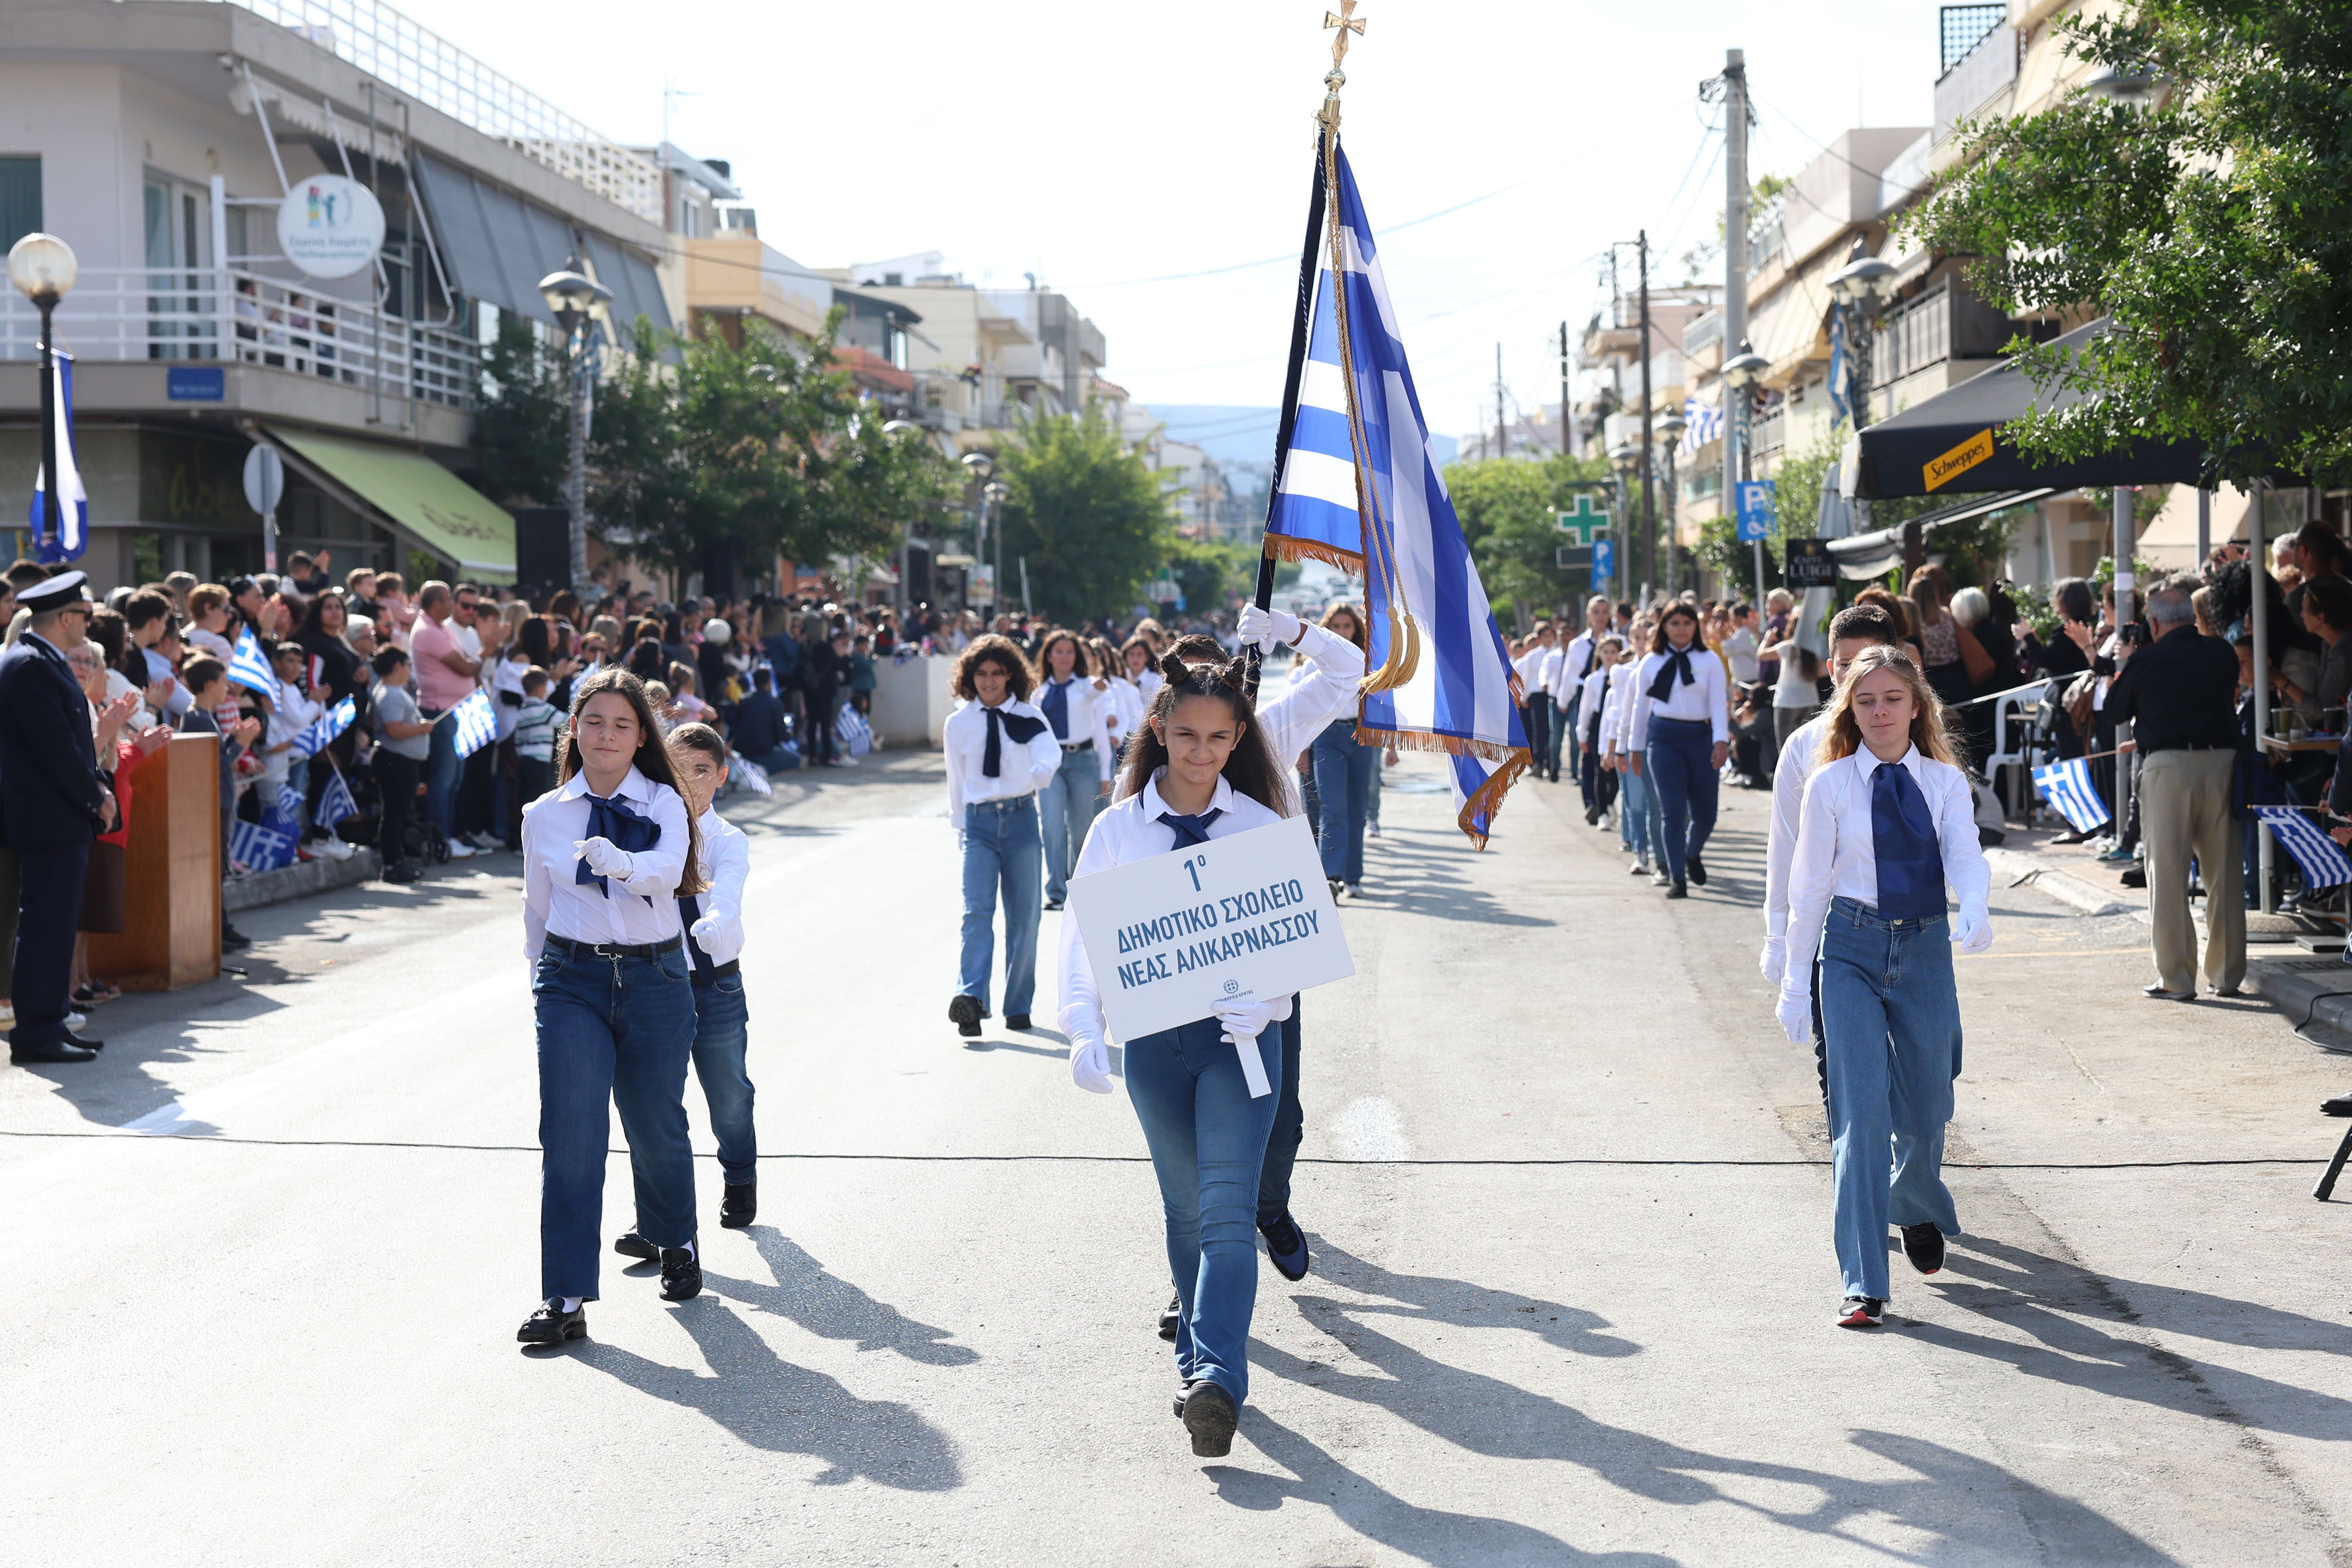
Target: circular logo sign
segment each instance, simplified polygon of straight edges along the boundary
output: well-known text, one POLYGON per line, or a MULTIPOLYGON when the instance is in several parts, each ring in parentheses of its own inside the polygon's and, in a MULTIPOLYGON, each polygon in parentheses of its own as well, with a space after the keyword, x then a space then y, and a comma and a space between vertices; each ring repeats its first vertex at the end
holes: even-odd
POLYGON ((385 232, 384 212, 368 188, 342 175, 321 174, 298 181, 279 206, 277 227, 279 247, 292 265, 310 277, 323 279, 346 278, 368 266, 381 248, 385 232))

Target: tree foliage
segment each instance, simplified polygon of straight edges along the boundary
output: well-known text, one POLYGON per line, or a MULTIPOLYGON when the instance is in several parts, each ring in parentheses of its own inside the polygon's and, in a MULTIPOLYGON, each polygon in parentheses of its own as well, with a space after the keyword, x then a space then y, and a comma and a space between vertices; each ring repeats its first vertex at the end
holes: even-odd
POLYGON ((2035 378, 2096 395, 2063 411, 2039 411, 2009 428, 2026 450, 2061 459, 2083 458, 2143 436, 2202 441, 2214 455, 2218 477, 2242 481, 2281 465, 2336 486, 2352 478, 2352 26, 2342 0, 2140 0, 2115 16, 2063 18, 2070 50, 2103 68, 2159 79, 2155 107, 2141 110, 2081 94, 2037 115, 1965 127, 1961 163, 1907 221, 1910 236, 1947 253, 1971 256, 1970 280, 1989 300, 2011 314, 2101 310, 2114 326, 2077 359, 2018 340, 2010 346, 2035 378))
POLYGON ((500 316, 498 333, 483 357, 484 386, 474 423, 474 472, 482 491, 504 505, 554 505, 562 502, 568 459, 566 426, 568 401, 561 359, 531 330, 528 321, 510 314, 500 316))
POLYGON ((997 475, 1011 490, 1002 510, 1004 569, 1011 586, 1021 582, 1019 561, 1026 560, 1035 610, 1066 624, 1136 604, 1145 582, 1176 559, 1173 509, 1163 482, 1125 442, 1100 405, 1091 405, 1081 414, 1037 416, 1016 426, 997 458, 997 475))
POLYGON ((1608 468, 1601 461, 1555 454, 1538 460, 1494 458, 1455 463, 1444 472, 1448 492, 1498 620, 1508 621, 1516 610, 1531 619, 1580 601, 1591 590, 1591 574, 1583 567, 1562 569, 1557 565, 1557 549, 1573 541, 1557 528, 1557 514, 1571 509, 1579 491, 1606 497, 1577 483, 1605 479, 1608 468))

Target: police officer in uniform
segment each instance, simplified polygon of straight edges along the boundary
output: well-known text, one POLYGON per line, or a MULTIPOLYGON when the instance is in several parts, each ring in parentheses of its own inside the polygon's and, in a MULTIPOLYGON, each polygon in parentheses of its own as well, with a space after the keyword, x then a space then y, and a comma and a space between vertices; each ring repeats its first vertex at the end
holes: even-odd
POLYGON ((16 851, 20 867, 19 914, 12 989, 16 1021, 10 1037, 11 1059, 18 1064, 90 1061, 102 1042, 77 1037, 67 1027, 72 952, 91 843, 112 826, 116 804, 97 766, 88 700, 69 668, 65 649, 84 641, 92 605, 86 595, 85 574, 75 570, 22 588, 17 602, 32 615, 23 637, 0 658, 0 837, 16 851))

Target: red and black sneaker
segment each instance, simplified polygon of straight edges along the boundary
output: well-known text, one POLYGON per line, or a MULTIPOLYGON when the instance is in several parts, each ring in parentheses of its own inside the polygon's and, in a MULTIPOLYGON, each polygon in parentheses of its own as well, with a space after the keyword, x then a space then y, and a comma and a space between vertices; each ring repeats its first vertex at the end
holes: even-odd
POLYGON ((1838 1326, 1852 1328, 1880 1326, 1884 1324, 1886 1304, 1885 1299, 1850 1296, 1843 1299, 1837 1320, 1838 1326))
POLYGON ((1939 1271, 1945 1261, 1946 1246, 1943 1235, 1933 1222, 1900 1226, 1904 1252, 1916 1271, 1923 1275, 1933 1275, 1939 1271))

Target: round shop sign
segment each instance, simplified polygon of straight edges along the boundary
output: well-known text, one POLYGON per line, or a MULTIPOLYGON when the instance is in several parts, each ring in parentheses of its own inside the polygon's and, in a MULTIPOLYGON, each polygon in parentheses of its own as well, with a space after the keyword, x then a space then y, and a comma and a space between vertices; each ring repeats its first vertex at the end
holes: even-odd
POLYGON ((366 187, 345 176, 321 174, 298 181, 281 204, 276 226, 281 252, 304 274, 317 279, 341 279, 367 268, 383 246, 386 223, 381 205, 366 187))

